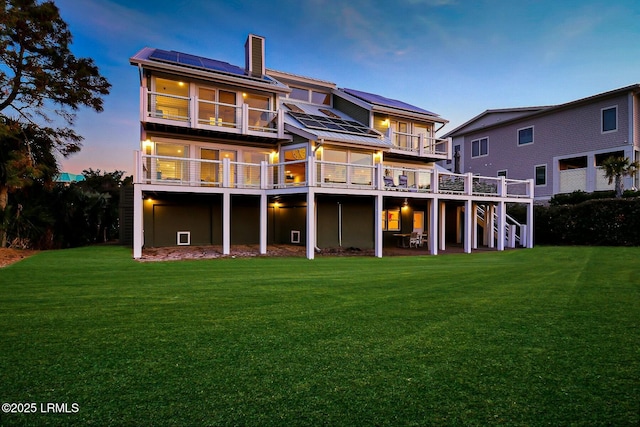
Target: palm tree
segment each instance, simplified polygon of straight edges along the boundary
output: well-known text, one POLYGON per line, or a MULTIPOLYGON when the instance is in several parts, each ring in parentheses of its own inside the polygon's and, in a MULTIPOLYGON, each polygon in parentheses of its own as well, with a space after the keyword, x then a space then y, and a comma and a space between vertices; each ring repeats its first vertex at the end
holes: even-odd
POLYGON ((609 185, 615 180, 615 190, 616 198, 622 198, 623 187, 622 178, 625 176, 634 176, 640 167, 638 161, 631 162, 628 157, 612 156, 603 161, 602 166, 609 185))

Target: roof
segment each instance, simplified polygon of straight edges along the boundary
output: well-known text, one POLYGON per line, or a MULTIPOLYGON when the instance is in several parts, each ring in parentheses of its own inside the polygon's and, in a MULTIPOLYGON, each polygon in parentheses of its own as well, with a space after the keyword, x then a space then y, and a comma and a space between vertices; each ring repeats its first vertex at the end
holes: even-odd
POLYGON ((634 84, 565 103, 549 106, 527 107, 487 110, 442 136, 444 138, 464 135, 482 129, 491 128, 520 120, 524 118, 529 118, 549 114, 587 104, 626 93, 631 92, 640 93, 640 84, 634 84))
POLYGON ((341 88, 340 90, 346 93, 362 100, 370 104, 404 110, 416 113, 427 114, 431 116, 439 116, 434 113, 401 101, 374 94, 353 89, 341 88))
POLYGON ((253 76, 244 68, 222 61, 171 50, 169 51, 155 48, 145 47, 129 59, 130 63, 136 65, 157 66, 158 68, 169 69, 176 67, 192 70, 200 75, 215 75, 232 77, 241 79, 245 81, 266 84, 281 88, 286 87, 275 79, 267 75, 259 77, 253 76))

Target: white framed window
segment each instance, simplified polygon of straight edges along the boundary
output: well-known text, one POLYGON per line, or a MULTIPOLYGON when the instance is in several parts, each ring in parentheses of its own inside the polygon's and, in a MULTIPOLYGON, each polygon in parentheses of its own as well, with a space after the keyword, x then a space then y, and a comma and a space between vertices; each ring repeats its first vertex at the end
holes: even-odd
POLYGON ((612 106, 601 109, 601 132, 604 133, 615 132, 618 128, 618 121, 617 106, 612 106))
POLYGON ((505 177, 506 179, 507 175, 507 170, 505 169, 503 170, 501 170, 497 171, 497 177, 505 177))
POLYGON ((544 164, 542 165, 538 165, 534 166, 535 185, 538 186, 546 186, 547 182, 547 166, 548 165, 544 164))
POLYGON ((472 151, 472 158, 480 157, 488 155, 488 141, 489 143, 488 137, 477 139, 471 141, 472 151))
POLYGON ((518 135, 518 146, 533 144, 534 140, 534 128, 533 126, 529 126, 524 128, 518 129, 517 133, 518 135))
POLYGON ((382 215, 382 229, 385 231, 400 231, 400 207, 395 209, 383 210, 382 215))

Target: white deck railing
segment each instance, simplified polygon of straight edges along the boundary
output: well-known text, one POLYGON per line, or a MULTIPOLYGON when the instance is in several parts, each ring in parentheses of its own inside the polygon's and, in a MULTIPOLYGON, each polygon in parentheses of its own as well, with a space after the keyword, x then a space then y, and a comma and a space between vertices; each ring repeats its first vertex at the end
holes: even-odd
POLYGON ((393 151, 408 153, 425 157, 433 156, 446 158, 451 151, 451 139, 441 139, 420 134, 414 134, 394 131, 390 127, 386 134, 393 145, 393 151))
POLYGON ((252 108, 245 104, 237 105, 208 101, 203 99, 180 96, 150 91, 145 88, 141 88, 141 99, 143 100, 141 121, 175 125, 233 133, 249 134, 282 138, 284 130, 283 116, 279 110, 268 110, 252 108))
POLYGON ((487 197, 533 198, 533 180, 516 180, 503 178, 475 176, 471 174, 457 174, 429 169, 397 167, 383 164, 367 165, 320 161, 312 157, 302 160, 271 164, 265 161, 258 163, 249 163, 233 161, 227 158, 220 160, 209 160, 144 154, 136 150, 134 182, 144 184, 236 188, 272 189, 279 188, 316 187, 379 190, 442 194, 465 195, 487 197))

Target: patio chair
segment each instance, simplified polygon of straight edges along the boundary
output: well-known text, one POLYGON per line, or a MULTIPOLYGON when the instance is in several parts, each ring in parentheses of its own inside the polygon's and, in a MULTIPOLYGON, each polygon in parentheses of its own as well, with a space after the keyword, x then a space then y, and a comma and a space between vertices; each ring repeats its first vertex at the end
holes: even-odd
POLYGON ((385 188, 390 189, 395 189, 396 187, 393 178, 389 176, 384 176, 383 179, 385 188))
POLYGON ((404 175, 400 175, 399 178, 399 183, 398 187, 403 190, 407 190, 408 188, 408 176, 404 175))
POLYGON ((422 245, 422 234, 415 231, 413 231, 410 236, 409 242, 409 246, 410 248, 414 247, 417 248, 422 245))

